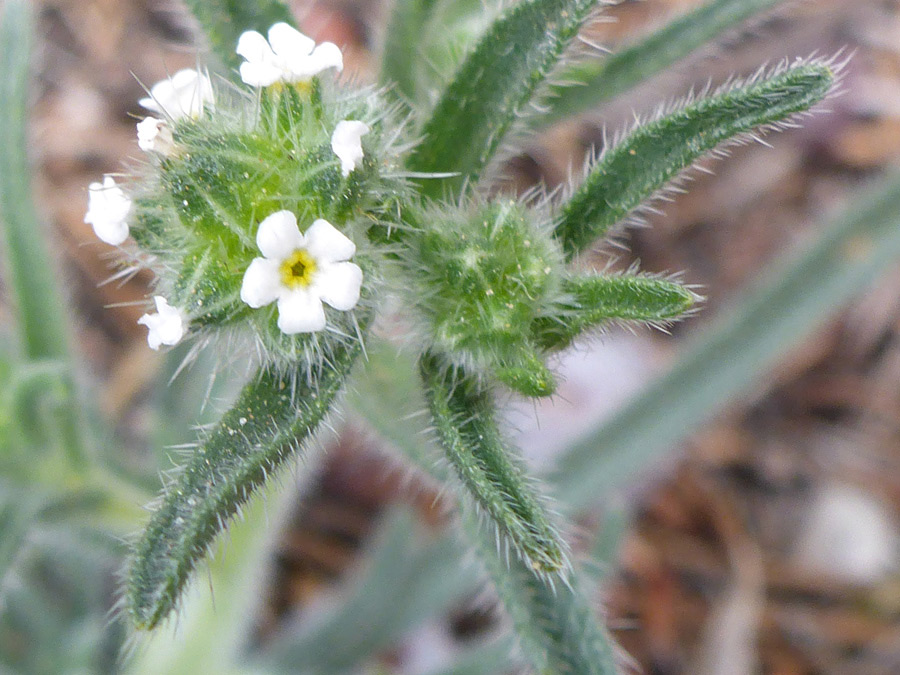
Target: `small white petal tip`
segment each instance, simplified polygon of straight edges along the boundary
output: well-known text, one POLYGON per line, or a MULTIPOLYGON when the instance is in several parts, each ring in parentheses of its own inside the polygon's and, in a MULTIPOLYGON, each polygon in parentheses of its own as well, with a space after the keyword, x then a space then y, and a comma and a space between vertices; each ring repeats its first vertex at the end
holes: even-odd
POLYGON ((165 155, 170 155, 174 149, 174 142, 171 130, 167 123, 163 120, 152 117, 147 117, 136 125, 137 130, 138 144, 141 150, 148 152, 154 152, 165 155))
POLYGON ((117 246, 121 244, 129 237, 129 227, 127 222, 132 206, 132 202, 122 190, 116 184, 112 176, 106 175, 102 184, 95 182, 90 184, 88 191, 88 209, 83 221, 91 225, 97 237, 102 241, 108 244, 117 246))
POLYGON ((213 102, 213 92, 210 78, 204 73, 191 69, 182 69, 169 78, 156 83, 151 89, 149 97, 143 98, 138 103, 143 107, 155 113, 167 115, 170 119, 179 119, 185 117, 198 117, 203 111, 205 106, 213 102))
POLYGON ((173 346, 180 342, 186 331, 186 322, 181 311, 171 306, 163 296, 154 296, 157 312, 144 314, 138 321, 139 324, 147 326, 149 330, 147 338, 150 348, 158 351, 161 345, 173 346))
POLYGON ((331 148, 341 161, 343 176, 348 176, 351 171, 358 167, 364 156, 360 138, 370 132, 370 127, 361 121, 345 120, 337 124, 331 139, 331 148))

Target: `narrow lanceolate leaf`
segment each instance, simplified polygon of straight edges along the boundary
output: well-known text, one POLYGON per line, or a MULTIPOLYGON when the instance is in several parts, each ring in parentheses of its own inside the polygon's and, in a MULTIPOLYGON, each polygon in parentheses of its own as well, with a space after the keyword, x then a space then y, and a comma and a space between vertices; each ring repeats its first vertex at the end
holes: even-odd
POLYGON ((583 508, 619 488, 640 472, 675 449, 699 425, 751 389, 782 358, 884 272, 900 260, 900 173, 896 173, 877 190, 870 190, 822 232, 812 245, 790 252, 763 275, 761 283, 693 343, 670 371, 600 427, 569 447, 560 463, 555 483, 573 508, 583 508))
POLYGON ((830 67, 823 63, 809 63, 787 68, 769 77, 698 101, 636 129, 620 143, 606 152, 592 168, 588 177, 564 206, 557 227, 557 233, 567 256, 571 257, 605 234, 610 228, 702 156, 720 144, 762 127, 783 121, 821 101, 833 87, 835 76, 830 67))
POLYGON ((395 0, 391 19, 385 37, 380 78, 380 83, 388 88, 390 94, 408 102, 418 102, 419 82, 423 67, 422 51, 426 45, 422 41, 438 0, 395 0))
POLYGON ((25 0, 8 0, 0 13, 0 150, 0 220, 7 273, 6 278, 18 311, 18 322, 23 352, 29 358, 64 358, 67 354, 67 331, 63 319, 65 315, 57 284, 57 269, 46 249, 46 229, 36 215, 31 197, 30 169, 27 157, 26 131, 29 69, 33 24, 31 3, 25 0))
POLYGON ((265 35, 269 27, 278 22, 294 23, 291 13, 287 6, 279 0, 186 0, 185 3, 197 20, 206 35, 212 51, 226 67, 236 70, 241 62, 235 51, 240 34, 249 30, 255 30, 265 35))
POLYGON ((498 532, 535 573, 561 572, 568 566, 563 544, 521 467, 502 438, 494 418, 494 408, 490 392, 458 369, 444 367, 433 355, 425 355, 420 364, 429 407, 441 445, 460 479, 483 510, 495 524, 498 532))
POLYGON ((566 346, 583 331, 607 321, 635 321, 651 323, 662 323, 673 320, 691 308, 696 299, 695 295, 678 283, 657 278, 634 276, 597 276, 570 277, 566 281, 563 290, 567 298, 552 315, 544 316, 535 322, 534 331, 536 342, 545 349, 559 349, 566 346))
POLYGON ((330 409, 360 349, 357 345, 336 353, 330 368, 324 369, 313 384, 308 382, 306 368, 298 368, 296 373, 280 374, 264 370, 242 392, 234 406, 193 453, 179 475, 167 489, 143 534, 135 545, 125 591, 127 611, 136 627, 146 629, 155 627, 173 609, 192 570, 205 553, 216 534, 269 475, 296 453, 301 443, 313 434, 330 409))
POLYGON ((614 643, 591 609, 589 594, 582 591, 578 575, 574 574, 563 584, 553 584, 549 579, 536 576, 520 559, 505 560, 498 551, 490 531, 464 503, 463 528, 469 542, 475 545, 511 620, 522 650, 537 673, 577 673, 581 675, 616 675, 618 669, 614 643))
POLYGON ((547 76, 597 0, 526 0, 512 8, 493 24, 462 65, 440 99, 422 131, 422 141, 409 161, 411 170, 431 172, 459 172, 458 176, 443 181, 431 180, 424 185, 424 190, 434 196, 457 193, 466 180, 475 181, 499 146, 510 127, 531 99, 537 87, 547 76))
POLYGON ((607 57, 573 65, 562 71, 557 79, 564 84, 554 86, 551 90, 552 94, 546 105, 546 112, 532 120, 537 127, 551 124, 566 117, 587 111, 601 103, 617 96, 630 89, 755 16, 779 4, 783 0, 714 0, 679 17, 653 33, 607 57))

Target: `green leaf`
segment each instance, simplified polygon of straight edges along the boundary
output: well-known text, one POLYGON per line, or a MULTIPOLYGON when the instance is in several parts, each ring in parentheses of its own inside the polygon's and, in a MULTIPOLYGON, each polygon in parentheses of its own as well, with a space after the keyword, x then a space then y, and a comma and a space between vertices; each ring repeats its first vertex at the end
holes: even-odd
POLYGON ((550 579, 536 576, 519 558, 512 557, 507 560, 499 551, 490 529, 484 522, 480 522, 471 505, 464 504, 463 529, 470 544, 474 544, 487 569, 505 609, 511 618, 518 639, 527 657, 538 673, 578 673, 582 675, 616 675, 618 671, 613 640, 601 626, 590 605, 589 596, 581 590, 579 575, 574 573, 563 583, 553 583, 550 579))
POLYGON ((574 64, 563 70, 556 79, 567 84, 552 86, 545 113, 532 121, 537 126, 544 126, 588 110, 623 93, 650 77, 656 74, 749 19, 779 4, 783 0, 714 0, 683 15, 642 39, 605 58, 574 64))
POLYGON ((808 335, 831 317, 900 258, 900 174, 896 173, 879 188, 867 191, 810 245, 789 254, 772 265, 755 288, 691 343, 672 369, 600 427, 580 439, 562 456, 554 484, 574 507, 585 507, 624 485, 637 474, 676 448, 698 425, 752 389, 755 382, 808 335))
POLYGON ((447 457, 465 487, 495 525, 500 534, 529 565, 532 574, 564 572, 567 567, 564 544, 529 482, 524 469, 513 457, 494 420, 493 398, 491 392, 456 368, 443 366, 433 355, 424 355, 420 363, 428 403, 439 439, 447 457))
POLYGON ((358 575, 339 607, 327 615, 309 619, 310 625, 297 631, 289 628, 265 649, 262 662, 284 673, 308 672, 322 675, 347 673, 379 651, 389 647, 428 618, 448 609, 461 593, 472 588, 472 570, 461 561, 459 542, 452 538, 428 533, 416 523, 414 515, 403 510, 390 514, 365 562, 362 574, 358 575))
POLYGON ((213 52, 228 69, 237 70, 243 60, 235 52, 240 35, 245 31, 255 30, 265 35, 272 25, 279 22, 284 22, 293 26, 295 22, 288 7, 279 0, 185 0, 185 4, 195 17, 205 33, 213 52))
POLYGON ((763 126, 775 124, 809 108, 827 95, 834 83, 834 74, 827 64, 814 62, 790 67, 753 83, 734 87, 723 93, 700 100, 637 128, 619 144, 605 152, 592 168, 588 177, 564 206, 556 230, 566 255, 570 258, 607 233, 609 229, 701 157, 724 142, 763 126))
POLYGON ((68 355, 67 328, 63 318, 65 314, 57 282, 57 266, 46 249, 47 229, 36 215, 33 203, 27 149, 28 78, 33 29, 32 4, 26 0, 9 0, 2 8, 0 19, 0 150, 0 220, 2 225, 7 273, 6 278, 16 307, 23 354, 32 359, 50 358, 66 359, 68 355))
POLYGON ((283 522, 296 498, 295 491, 271 485, 264 489, 264 498, 249 503, 239 519, 229 527, 229 540, 221 555, 215 556, 209 562, 209 578, 196 578, 187 590, 178 619, 178 629, 173 637, 171 631, 158 631, 152 634, 122 670, 128 675, 198 675, 202 673, 264 675, 266 671, 241 665, 246 659, 257 609, 261 602, 267 577, 266 572, 280 533, 278 524, 283 522))
POLYGON ((125 589, 126 609, 136 627, 149 630, 161 622, 174 607, 191 571, 205 554, 214 537, 257 488, 288 459, 294 456, 302 443, 312 435, 329 411, 360 350, 359 343, 336 351, 330 366, 313 378, 302 365, 293 373, 278 373, 263 369, 243 390, 236 403, 194 451, 178 476, 167 488, 158 508, 135 546, 125 589))
POLYGON ((426 172, 454 172, 460 175, 444 180, 430 180, 422 185, 424 192, 433 197, 458 194, 466 181, 474 182, 496 151, 505 136, 578 30, 596 0, 525 0, 512 8, 494 23, 465 61, 443 94, 421 132, 423 139, 409 160, 409 169, 426 172))
POLYGON ((407 102, 419 102, 422 55, 424 48, 423 38, 438 0, 396 0, 387 30, 382 56, 380 83, 384 86, 389 86, 390 93, 407 102))
POLYGON ((568 299, 560 303, 557 311, 536 321, 533 329, 537 343, 546 349, 559 349, 564 347, 585 330, 607 321, 635 321, 653 323, 663 323, 673 320, 691 308, 696 299, 695 295, 677 283, 659 278, 635 276, 609 276, 594 275, 567 278, 563 290, 568 299))

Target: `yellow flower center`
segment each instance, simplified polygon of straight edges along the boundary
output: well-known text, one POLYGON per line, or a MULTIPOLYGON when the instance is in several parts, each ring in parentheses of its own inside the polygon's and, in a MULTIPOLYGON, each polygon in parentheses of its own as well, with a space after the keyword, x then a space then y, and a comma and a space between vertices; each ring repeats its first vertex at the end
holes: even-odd
POLYGON ((282 283, 289 288, 305 287, 309 286, 315 273, 317 267, 316 262, 306 249, 297 249, 291 256, 284 260, 280 268, 282 283))

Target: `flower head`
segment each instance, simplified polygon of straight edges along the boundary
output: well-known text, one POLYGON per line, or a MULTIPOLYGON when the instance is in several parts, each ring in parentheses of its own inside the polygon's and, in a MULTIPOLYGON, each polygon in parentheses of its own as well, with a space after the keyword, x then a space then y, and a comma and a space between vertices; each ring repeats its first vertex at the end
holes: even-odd
POLYGON ((257 244, 264 257, 255 257, 244 274, 240 298, 251 307, 256 308, 278 301, 278 328, 286 334, 313 332, 324 329, 326 323, 323 302, 338 310, 347 311, 355 307, 359 299, 363 271, 355 264, 347 261, 354 255, 356 248, 354 243, 325 220, 317 218, 304 235, 300 233, 295 215, 291 211, 283 210, 270 215, 260 224, 256 238, 257 244))
POLYGON ((137 130, 138 144, 141 149, 146 152, 156 152, 166 155, 170 154, 174 148, 174 143, 171 130, 165 121, 152 117, 148 117, 136 124, 137 130))
POLYGON ((341 51, 334 43, 326 42, 317 46, 313 40, 285 23, 276 23, 268 30, 268 41, 257 31, 246 31, 240 36, 236 52, 246 60, 239 69, 243 82, 251 86, 264 87, 280 82, 287 83, 306 82, 328 68, 333 67, 339 71, 343 70, 343 60, 341 51))
POLYGON ((97 182, 91 183, 89 187, 89 194, 88 209, 84 219, 85 223, 91 224, 94 231, 98 238, 111 245, 120 245, 126 240, 129 234, 129 228, 127 220, 132 207, 132 202, 116 184, 112 176, 106 175, 102 184, 97 182))
POLYGON ((205 104, 213 100, 212 84, 208 76, 193 69, 183 69, 168 78, 157 83, 151 88, 149 97, 142 98, 138 103, 143 107, 153 112, 167 115, 173 119, 179 119, 183 117, 198 117, 203 111, 205 104))
POLYGON ((161 345, 175 345, 181 340, 185 332, 185 320, 180 310, 171 306, 163 296, 153 296, 157 311, 158 312, 141 316, 137 323, 147 326, 149 330, 148 337, 148 343, 152 350, 158 350, 161 345))
POLYGON ((370 127, 363 122, 351 120, 344 120, 337 124, 331 139, 331 145, 333 152, 341 159, 342 172, 345 177, 359 165, 364 155, 361 143, 361 137, 370 131, 370 127))

